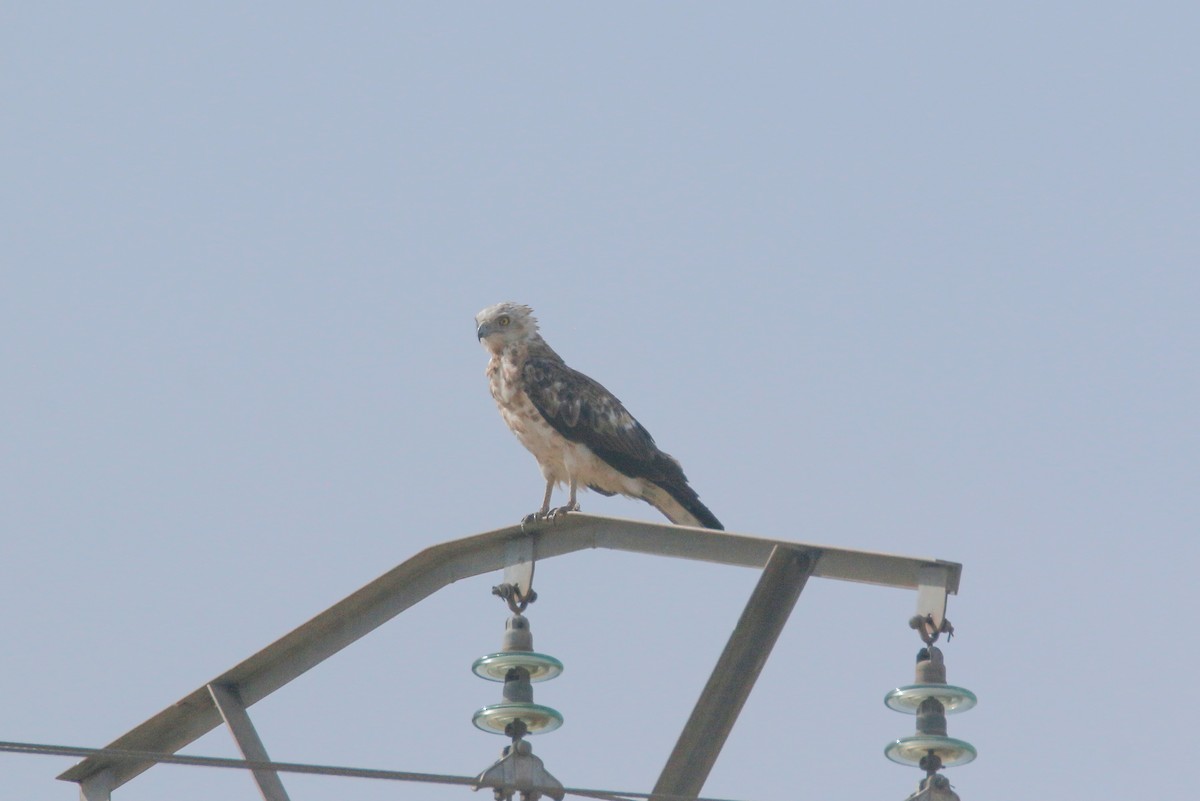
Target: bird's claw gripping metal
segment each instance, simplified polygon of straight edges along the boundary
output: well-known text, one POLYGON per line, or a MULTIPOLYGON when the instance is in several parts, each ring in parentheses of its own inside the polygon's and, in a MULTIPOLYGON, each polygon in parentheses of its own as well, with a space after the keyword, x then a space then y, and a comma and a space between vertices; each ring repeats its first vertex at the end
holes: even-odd
POLYGON ((523 517, 521 521, 521 526, 523 532, 529 527, 545 522, 556 522, 560 520, 570 513, 580 511, 580 507, 577 503, 573 505, 566 505, 545 510, 541 510, 529 514, 523 517))
POLYGON ((552 521, 556 521, 570 513, 580 511, 580 507, 578 503, 566 505, 552 509, 548 512, 547 517, 552 521))

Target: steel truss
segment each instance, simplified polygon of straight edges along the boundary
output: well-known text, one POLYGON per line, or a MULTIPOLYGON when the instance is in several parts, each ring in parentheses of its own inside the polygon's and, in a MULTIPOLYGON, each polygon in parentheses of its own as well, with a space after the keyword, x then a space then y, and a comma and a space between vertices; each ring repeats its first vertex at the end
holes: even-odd
MULTIPOLYGON (((532 559, 540 561, 593 547, 759 568, 763 573, 653 790, 655 794, 689 797, 697 796, 809 576, 917 590, 917 614, 941 625, 948 595, 957 593, 962 565, 951 562, 800 543, 679 526, 573 513, 532 527, 511 526, 436 545, 417 554, 109 744, 108 749, 173 754, 224 722, 246 760, 257 764, 271 761, 247 713, 247 708, 448 584, 532 559)), ((82 801, 109 801, 112 791, 156 764, 156 760, 98 754, 81 761, 57 778, 79 784, 82 801)), ((252 772, 265 801, 288 801, 277 771, 264 768, 252 772)))

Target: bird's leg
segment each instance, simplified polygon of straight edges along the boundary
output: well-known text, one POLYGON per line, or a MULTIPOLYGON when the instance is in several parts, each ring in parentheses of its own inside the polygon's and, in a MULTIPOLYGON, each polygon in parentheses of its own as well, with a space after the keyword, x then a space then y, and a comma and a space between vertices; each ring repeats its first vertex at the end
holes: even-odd
POLYGON ((549 516, 552 520, 571 512, 575 512, 581 510, 576 499, 577 494, 578 482, 576 478, 572 477, 569 483, 570 488, 568 501, 566 505, 556 508, 549 512, 549 516))
POLYGON ((523 525, 529 524, 546 518, 551 515, 550 508, 550 503, 555 483, 554 479, 547 479, 547 484, 542 506, 539 511, 526 515, 522 520, 523 525))

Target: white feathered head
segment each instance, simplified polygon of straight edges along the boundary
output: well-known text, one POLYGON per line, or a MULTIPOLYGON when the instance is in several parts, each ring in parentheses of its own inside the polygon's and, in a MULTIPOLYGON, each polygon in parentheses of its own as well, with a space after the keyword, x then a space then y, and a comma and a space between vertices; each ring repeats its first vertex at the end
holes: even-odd
POLYGON ((533 310, 528 306, 508 301, 485 308, 476 315, 477 337, 489 350, 498 351, 508 343, 528 339, 536 335, 538 330, 537 320, 533 315, 533 310))

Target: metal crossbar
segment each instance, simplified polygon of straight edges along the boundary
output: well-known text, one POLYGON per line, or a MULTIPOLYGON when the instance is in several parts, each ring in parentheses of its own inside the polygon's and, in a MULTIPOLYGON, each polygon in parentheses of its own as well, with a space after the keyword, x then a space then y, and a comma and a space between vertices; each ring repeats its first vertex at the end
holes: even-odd
MULTIPOLYGON (((791 570, 790 589, 798 596, 808 576, 918 590, 918 614, 942 617, 946 596, 957 592, 962 565, 951 562, 816 545, 688 527, 572 513, 556 521, 531 527, 511 526, 436 545, 417 554, 112 742, 107 749, 173 754, 222 723, 222 707, 244 755, 266 754, 244 710, 449 583, 509 567, 515 554, 529 549, 511 547, 515 540, 528 539, 538 561, 586 549, 602 548, 764 569, 778 549, 805 563, 802 571, 791 570)), ((61 774, 58 779, 80 783, 84 799, 103 801, 114 790, 161 760, 120 758, 99 751, 61 774)), ((766 625, 750 625, 751 639, 769 635, 772 643, 786 619, 786 612, 766 625)), ((726 652, 735 657, 747 648, 731 640, 726 652)), ((728 733, 741 703, 729 718, 716 724, 728 733)), ((720 749, 719 745, 706 759, 705 776, 720 749)), ((275 795, 263 795, 269 800, 287 798, 279 785, 275 795)), ((694 796, 700 788, 687 786, 682 794, 694 796)), ((268 771, 259 781, 274 786, 268 771)), ((754 679, 737 691, 748 693, 754 679)))

